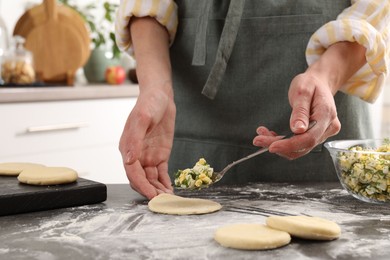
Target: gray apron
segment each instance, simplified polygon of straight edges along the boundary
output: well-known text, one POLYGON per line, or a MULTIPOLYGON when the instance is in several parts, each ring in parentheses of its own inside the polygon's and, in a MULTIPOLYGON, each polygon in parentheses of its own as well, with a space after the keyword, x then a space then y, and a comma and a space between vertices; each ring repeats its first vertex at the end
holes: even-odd
MULTIPOLYGON (((258 126, 263 125, 279 133, 284 133, 288 130, 291 111, 287 95, 291 80, 298 74, 306 70, 305 50, 310 36, 321 26, 334 18, 351 4, 349 0, 236 0, 232 1, 218 0, 178 0, 179 14, 179 25, 175 41, 171 48, 171 56, 173 72, 173 84, 177 109, 174 143, 169 164, 169 171, 171 175, 179 169, 191 167, 203 156, 215 170, 220 170, 229 163, 257 150, 252 144, 258 126)), ((329 181, 337 179, 329 154, 320 144, 309 154, 296 160, 291 161, 269 153, 263 154, 232 168, 221 183, 242 183, 260 181, 329 181)), ((339 93, 335 97, 342 130, 334 139, 368 138, 372 136, 368 105, 358 98, 339 93)))

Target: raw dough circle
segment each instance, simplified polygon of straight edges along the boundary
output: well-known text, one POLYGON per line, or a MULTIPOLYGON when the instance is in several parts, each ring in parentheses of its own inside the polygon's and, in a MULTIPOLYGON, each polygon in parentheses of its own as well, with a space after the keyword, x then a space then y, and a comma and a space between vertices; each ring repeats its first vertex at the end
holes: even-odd
POLYGON ((28 168, 37 167, 45 167, 45 166, 41 164, 22 162, 10 162, 6 163, 0 163, 0 175, 14 176, 18 176, 22 171, 28 168))
POLYGON ((210 200, 202 199, 186 198, 166 193, 162 193, 150 200, 148 204, 149 209, 154 212, 159 213, 177 215, 181 215, 202 214, 211 213, 219 210, 223 207, 218 203, 210 200))
POLYGON ((64 167, 37 167, 33 168, 28 168, 22 171, 18 176, 18 180, 22 183, 33 185, 53 185, 70 183, 76 181, 78 177, 77 172, 72 169, 64 167))
POLYGON ((262 224, 234 224, 225 226, 218 228, 215 233, 214 238, 217 242, 223 246, 237 249, 254 250, 261 250, 272 249, 280 247, 288 244, 291 240, 290 235, 286 232, 273 229, 262 224))
POLYGON ((297 237, 305 239, 322 240, 331 240, 335 239, 339 237, 341 233, 341 229, 336 223, 329 220, 317 217, 303 216, 271 216, 266 219, 266 224, 272 228, 280 230, 287 232, 291 235, 297 237))

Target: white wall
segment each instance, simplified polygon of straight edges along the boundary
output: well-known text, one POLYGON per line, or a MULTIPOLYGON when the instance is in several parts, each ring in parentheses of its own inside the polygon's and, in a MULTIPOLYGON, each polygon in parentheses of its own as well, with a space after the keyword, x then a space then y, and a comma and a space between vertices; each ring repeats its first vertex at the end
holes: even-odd
POLYGON ((17 21, 20 17, 25 12, 26 8, 27 7, 33 4, 36 4, 42 2, 39 0, 0 0, 0 14, 5 23, 6 24, 9 36, 11 36, 13 31, 13 29, 17 21))
MULTIPOLYGON (((0 15, 6 24, 8 30, 8 34, 11 36, 15 25, 18 20, 29 7, 39 4, 43 2, 43 0, 0 0, 0 15)), ((73 0, 73 3, 86 4, 93 3, 91 2, 97 3, 101 2, 102 3, 105 1, 101 0, 73 0)), ((117 3, 119 4, 119 0, 108 0, 108 2, 117 3)))
MULTIPOLYGON (((9 35, 12 35, 13 29, 17 21, 29 6, 37 4, 42 2, 42 0, 0 0, 0 14, 6 24, 8 31, 9 35)), ((373 106, 374 114, 373 112, 374 117, 375 125, 381 126, 382 118, 382 109, 383 104, 390 106, 390 79, 389 79, 384 91, 384 92, 381 96, 373 106)), ((74 3, 87 4, 93 1, 98 2, 101 0, 73 0, 74 3)), ((114 3, 119 3, 119 0, 108 0, 114 3)), ((381 127, 378 127, 376 132, 379 133, 381 127)))
POLYGON ((381 137, 386 138, 390 138, 390 78, 388 78, 387 83, 383 92, 383 109, 382 122, 382 126, 381 137))
POLYGON ((383 94, 384 104, 389 105, 390 107, 390 78, 388 78, 387 83, 384 89, 383 94))

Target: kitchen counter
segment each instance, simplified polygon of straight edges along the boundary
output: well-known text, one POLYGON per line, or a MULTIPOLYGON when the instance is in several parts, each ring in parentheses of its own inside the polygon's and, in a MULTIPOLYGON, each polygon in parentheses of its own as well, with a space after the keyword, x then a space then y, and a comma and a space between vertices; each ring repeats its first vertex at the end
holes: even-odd
POLYGON ((81 100, 88 99, 122 98, 131 97, 138 97, 138 84, 126 83, 122 85, 109 85, 105 84, 97 85, 87 85, 65 86, 31 87, 0 87, 0 103, 36 102, 47 101, 81 100))
POLYGON ((108 199, 105 203, 78 207, 10 216, 0 217, 0 259, 268 259, 390 259, 390 205, 370 204, 356 200, 345 192, 338 183, 309 183, 307 184, 252 184, 247 186, 215 187, 194 192, 184 191, 177 192, 178 195, 212 199, 221 203, 224 207, 221 211, 207 215, 175 216, 152 213, 147 209, 147 201, 133 191, 125 184, 108 185, 108 199), (342 232, 341 237, 337 240, 327 242, 309 241, 292 238, 291 244, 278 249, 263 251, 247 251, 224 248, 213 240, 213 234, 219 226, 234 223, 264 223, 268 210, 292 214, 306 214, 326 218, 336 222, 341 226, 342 232), (230 211, 232 206, 255 206, 261 213, 257 215, 230 211))

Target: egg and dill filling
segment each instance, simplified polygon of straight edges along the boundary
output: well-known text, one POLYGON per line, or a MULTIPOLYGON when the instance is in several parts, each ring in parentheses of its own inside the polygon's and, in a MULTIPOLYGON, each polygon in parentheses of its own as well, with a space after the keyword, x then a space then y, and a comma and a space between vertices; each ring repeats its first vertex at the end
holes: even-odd
POLYGON ((210 185, 212 182, 211 178, 213 173, 213 168, 211 168, 204 158, 200 158, 198 162, 195 164, 193 168, 189 168, 182 170, 178 170, 175 175, 174 185, 177 187, 195 189, 210 185))
POLYGON ((390 140, 386 139, 382 145, 376 149, 364 148, 360 146, 355 146, 348 149, 351 151, 357 151, 357 153, 341 152, 338 157, 341 173, 341 177, 349 190, 358 195, 379 201, 386 201, 390 200, 390 175, 389 171, 390 163, 390 156, 381 154, 369 153, 363 153, 366 152, 390 152, 390 140))

